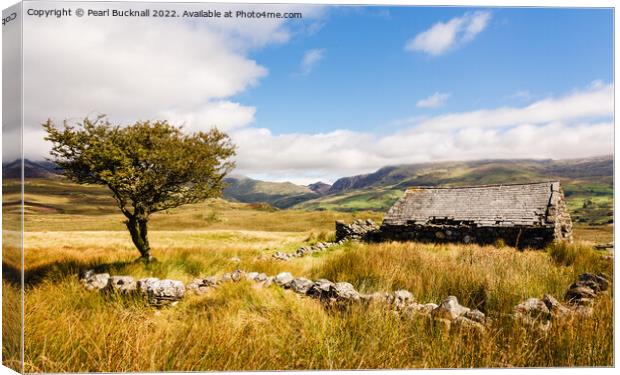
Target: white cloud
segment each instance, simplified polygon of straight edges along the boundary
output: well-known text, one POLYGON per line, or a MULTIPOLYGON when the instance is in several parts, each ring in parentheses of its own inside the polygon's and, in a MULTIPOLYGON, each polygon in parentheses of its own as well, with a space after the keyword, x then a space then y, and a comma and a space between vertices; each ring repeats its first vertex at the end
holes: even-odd
POLYGON ((305 52, 300 65, 301 75, 309 75, 319 62, 324 59, 325 55, 325 49, 310 49, 305 52))
POLYGON ((614 108, 613 97, 613 84, 596 85, 586 90, 577 91, 558 98, 549 98, 537 101, 525 107, 505 107, 494 109, 486 109, 467 112, 446 114, 426 119, 417 124, 417 129, 431 129, 435 130, 442 129, 446 130, 464 127, 505 127, 528 123, 569 122, 583 118, 602 116, 612 116, 614 108))
MULTIPOLYGON (((346 129, 316 134, 295 133, 275 134, 266 129, 251 126, 257 109, 253 105, 240 103, 231 98, 258 84, 269 71, 250 57, 250 51, 271 44, 285 43, 298 30, 277 20, 245 20, 228 24, 219 21, 190 23, 177 20, 155 22, 151 20, 110 18, 82 20, 67 17, 63 22, 28 17, 28 24, 24 26, 24 80, 26 157, 39 158, 50 150, 40 125, 50 116, 58 121, 68 118, 78 119, 89 114, 107 113, 113 121, 132 122, 137 119, 166 118, 193 131, 208 129, 215 125, 229 132, 238 149, 236 173, 306 183, 316 180, 332 180, 340 176, 369 172, 386 165, 439 160, 463 160, 485 158, 582 157, 613 152, 613 86, 600 81, 593 82, 588 88, 534 102, 528 106, 495 108, 397 120, 398 130, 381 134, 346 129)), ((450 46, 469 40, 482 30, 489 20, 473 13, 462 17, 450 46)), ((323 51, 307 60, 308 72, 322 59, 323 51)), ((317 8, 312 8, 303 15, 320 14, 317 8)))
POLYGON ((370 172, 387 165, 422 162, 457 160, 535 158, 577 158, 613 153, 613 86, 604 85, 598 89, 591 88, 559 97, 542 100, 525 107, 503 108, 480 111, 464 112, 425 118, 415 118, 408 122, 406 128, 384 135, 347 130, 342 130, 318 134, 273 134, 269 130, 249 127, 231 133, 239 148, 237 173, 265 179, 288 180, 304 184, 317 180, 332 181, 337 177, 370 172))
POLYGON ((485 29, 491 17, 491 12, 478 11, 471 13, 467 13, 460 17, 453 18, 446 22, 439 22, 435 24, 429 29, 420 33, 406 43, 405 49, 409 51, 420 51, 435 56, 443 54, 452 48, 463 44, 472 41, 479 33, 485 29))
MULTIPOLYGON (((268 69, 249 57, 251 51, 268 45, 286 43, 295 33, 304 33, 305 24, 322 15, 323 8, 314 6, 264 5, 243 5, 243 10, 303 11, 304 22, 287 22, 281 19, 216 19, 210 20, 181 18, 162 21, 148 18, 89 18, 88 22, 78 18, 66 18, 62 20, 26 17, 24 28, 24 91, 25 135, 37 137, 25 151, 27 157, 38 158, 47 153, 49 146, 41 140, 41 124, 49 117, 59 122, 67 118, 77 120, 87 115, 108 114, 112 121, 125 123, 156 118, 185 123, 187 128, 193 130, 208 129, 215 125, 226 131, 249 125, 254 121, 255 107, 242 104, 230 98, 259 84, 260 80, 269 74, 268 69)), ((239 10, 239 5, 213 5, 222 10, 239 10)), ((199 5, 177 4, 187 10, 201 10, 199 5)), ((104 4, 92 3, 90 8, 109 7, 104 4)), ((118 4, 114 9, 130 6, 118 4)))
POLYGON ((416 104, 417 107, 424 108, 437 108, 443 106, 449 98, 451 94, 437 92, 432 95, 426 98, 419 100, 416 104))
POLYGON ((189 110, 187 111, 181 110, 163 111, 159 113, 158 117, 168 119, 171 123, 178 124, 184 124, 187 131, 198 131, 207 129, 211 127, 216 127, 219 129, 229 131, 238 128, 246 126, 254 121, 254 116, 256 111, 255 107, 245 106, 229 101, 218 101, 207 103, 201 106, 200 110, 193 111, 189 110))

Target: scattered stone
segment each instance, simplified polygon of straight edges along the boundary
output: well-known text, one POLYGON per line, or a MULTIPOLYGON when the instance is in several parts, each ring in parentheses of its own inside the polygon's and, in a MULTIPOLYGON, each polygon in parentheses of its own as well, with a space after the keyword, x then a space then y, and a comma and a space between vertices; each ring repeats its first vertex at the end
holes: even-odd
POLYGON ((553 319, 561 319, 570 317, 572 315, 572 311, 568 308, 564 306, 556 299, 552 295, 545 294, 542 300, 548 309, 553 319))
POLYGON ((566 291, 565 299, 568 303, 581 305, 588 304, 597 296, 594 290, 589 287, 579 283, 575 283, 571 285, 571 286, 567 292, 566 291))
POLYGON ((100 290, 105 288, 108 284, 110 277, 108 273, 95 274, 93 270, 85 271, 81 276, 80 281, 88 291, 96 290, 100 290))
POLYGON ((137 282, 137 290, 145 294, 147 293, 148 286, 155 282, 159 281, 159 279, 157 278, 149 277, 151 278, 147 278, 139 279, 137 282))
POLYGON ((193 279, 187 286, 187 290, 193 292, 197 294, 203 294, 216 287, 218 282, 217 278, 212 276, 212 277, 193 279))
POLYGON ((393 303, 393 307, 398 310, 402 309, 403 308, 410 303, 414 301, 413 294, 406 290, 398 290, 394 292, 393 303))
POLYGON ((551 314, 546 304, 541 300, 537 298, 530 298, 516 306, 514 310, 515 315, 535 319, 549 320, 551 314))
POLYGON ((458 299, 454 296, 448 296, 437 308, 432 311, 432 315, 434 319, 445 319, 451 321, 471 310, 469 308, 462 306, 458 303, 458 299))
POLYGON ((157 306, 171 305, 180 300, 185 295, 185 287, 181 281, 165 279, 167 280, 158 280, 147 285, 147 294, 149 302, 150 303, 157 306))
POLYGON ((345 240, 369 240, 375 234, 379 232, 379 226, 369 219, 365 220, 356 219, 352 224, 347 224, 341 220, 335 221, 336 233, 336 241, 339 242, 345 240))
POLYGON ((432 312, 433 311, 438 308, 438 305, 433 303, 422 304, 412 303, 405 307, 404 312, 409 315, 416 315, 431 316, 432 312))
POLYGON ((237 257, 231 257, 229 260, 234 263, 240 263, 241 261, 241 259, 237 257))
POLYGON ((537 298, 530 298, 515 307, 514 312, 514 318, 521 323, 531 327, 533 327, 546 332, 551 326, 551 314, 545 302, 537 298))
POLYGON ((588 286, 597 293, 601 291, 606 291, 609 287, 609 276, 601 273, 599 274, 584 273, 579 275, 578 278, 579 279, 578 284, 588 286))
POLYGON ((246 279, 251 281, 255 281, 259 274, 258 272, 250 272, 245 275, 246 279))
POLYGON ((475 322, 482 324, 486 323, 486 318, 485 314, 480 311, 476 309, 468 311, 466 312, 461 316, 475 322))
POLYGON ((334 284, 330 281, 325 279, 320 279, 315 281, 306 294, 315 298, 322 299, 327 299, 331 289, 334 284))
POLYGON ((360 301, 360 294, 354 289, 353 285, 347 282, 339 282, 332 285, 329 292, 333 295, 329 298, 335 298, 336 301, 360 301))
POLYGON ((285 288, 289 287, 290 284, 293 280, 294 279, 292 275, 288 272, 283 272, 274 277, 273 282, 274 280, 275 284, 281 287, 285 288))
POLYGON ((284 261, 288 261, 290 258, 291 257, 287 254, 282 252, 277 251, 279 252, 274 253, 272 256, 274 259, 284 261))
POLYGON ((245 277, 245 272, 240 270, 236 270, 231 273, 231 277, 232 281, 237 282, 241 280, 245 277))
POLYGON ((87 270, 81 270, 78 275, 78 279, 81 280, 85 280, 95 275, 95 270, 91 269, 87 270))
POLYGON ((106 288, 107 290, 116 292, 122 294, 128 294, 137 290, 137 285, 132 276, 110 276, 106 288))
POLYGON ((290 288, 294 291, 301 294, 306 294, 310 288, 314 285, 313 281, 306 278, 295 278, 290 284, 290 288))
POLYGON ((362 300, 362 296, 356 291, 352 284, 345 282, 334 283, 328 280, 320 279, 315 282, 310 288, 307 293, 310 296, 317 298, 326 303, 343 302, 358 302, 362 300))
POLYGON ((218 282, 228 282, 232 281, 232 273, 227 273, 223 274, 218 282))

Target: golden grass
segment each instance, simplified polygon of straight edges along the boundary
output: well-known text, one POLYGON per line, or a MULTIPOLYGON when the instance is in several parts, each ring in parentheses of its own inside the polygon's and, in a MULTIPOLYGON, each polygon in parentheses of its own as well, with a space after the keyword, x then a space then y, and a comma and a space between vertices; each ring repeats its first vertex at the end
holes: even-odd
MULTIPOLYGON (((327 252, 286 262, 255 259, 262 251, 251 241, 239 240, 237 247, 194 247, 203 234, 194 239, 189 237, 177 248, 161 247, 158 254, 159 262, 149 265, 131 262, 135 254, 117 239, 108 244, 100 238, 87 239, 76 233, 77 245, 73 246, 73 237, 68 237, 63 250, 43 247, 45 243, 62 244, 62 233, 27 234, 38 253, 36 272, 53 263, 55 267, 42 278, 32 278, 26 293, 26 372, 240 370, 459 367, 566 366, 610 366, 613 354, 613 323, 612 300, 608 295, 600 298, 593 318, 578 320, 543 334, 514 325, 506 315, 522 299, 549 293, 559 298, 581 269, 560 265, 544 252, 491 247, 394 243, 368 245, 348 244, 327 252), (483 337, 467 334, 448 334, 424 319, 402 319, 378 306, 337 311, 326 310, 319 302, 274 287, 259 289, 248 282, 226 285, 204 296, 188 296, 177 307, 157 310, 138 299, 112 298, 82 289, 75 274, 80 266, 107 260, 107 270, 115 274, 167 277, 188 281, 196 275, 204 276, 234 270, 238 265, 228 259, 233 255, 241 257, 240 268, 273 274, 287 270, 298 276, 349 281, 362 291, 386 291, 406 287, 420 302, 438 302, 449 294, 456 295, 463 304, 473 307, 477 303, 493 320, 488 334, 483 337), (66 258, 76 262, 73 269, 60 266, 66 258), (84 247, 99 243, 94 253, 84 247)), ((593 272, 611 272, 611 264, 593 252, 578 266, 593 272)), ((259 234, 255 237, 269 241, 279 236, 285 238, 291 233, 259 234)), ((162 242, 175 240, 174 233, 158 233, 162 242)), ((313 236, 297 237, 300 242, 313 236)))
MULTIPOLYGON (((63 200, 60 190, 57 197, 36 196, 36 202, 56 209, 26 214, 25 371, 34 372, 237 370, 553 366, 613 366, 613 292, 600 298, 593 317, 569 322, 543 334, 514 325, 507 315, 523 299, 549 293, 561 300, 566 289, 580 272, 613 272, 612 263, 584 244, 545 251, 518 251, 509 247, 419 244, 415 243, 347 244, 285 263, 256 257, 279 250, 292 251, 300 245, 333 239, 333 220, 371 217, 380 222, 381 214, 265 210, 255 206, 217 201, 183 207, 153 216, 150 237, 156 262, 148 265, 133 261, 138 257, 123 226, 121 215, 87 206, 87 200, 63 200), (345 311, 328 311, 318 302, 274 287, 259 289, 247 282, 226 285, 204 296, 188 296, 175 307, 157 310, 139 299, 112 298, 82 289, 76 277, 79 270, 92 267, 113 274, 177 279, 187 282, 196 277, 219 274, 239 268, 273 275, 286 270, 297 276, 352 282, 357 289, 367 292, 409 289, 420 302, 438 302, 452 293, 464 304, 484 310, 493 320, 485 337, 466 334, 448 334, 424 319, 403 319, 378 306, 354 307, 345 311)), ((17 318, 19 289, 9 280, 17 273, 5 272, 3 316, 17 318)), ((19 341, 5 340, 2 348, 6 365, 19 364, 19 341)), ((577 239, 592 241, 607 236, 611 227, 577 230, 577 239)), ((15 319, 4 319, 3 327, 6 337, 15 337, 20 332, 15 319)), ((18 251, 12 259, 5 258, 5 270, 18 272, 18 251)))

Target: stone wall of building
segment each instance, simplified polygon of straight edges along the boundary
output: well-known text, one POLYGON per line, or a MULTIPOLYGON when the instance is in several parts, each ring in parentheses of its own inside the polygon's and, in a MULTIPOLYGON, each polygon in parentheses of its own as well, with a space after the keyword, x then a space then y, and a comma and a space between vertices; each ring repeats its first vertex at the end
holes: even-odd
POLYGON ((565 197, 561 189, 554 195, 556 200, 550 207, 555 209, 554 215, 549 215, 550 218, 553 218, 555 241, 565 241, 570 243, 573 241, 572 222, 570 215, 567 208, 565 197))
POLYGON ((380 233, 367 237, 368 241, 411 241, 441 243, 457 242, 466 244, 473 243, 484 245, 496 244, 501 239, 506 245, 521 248, 542 248, 554 241, 555 229, 552 225, 545 227, 480 227, 460 225, 405 225, 393 226, 385 224, 381 226, 380 233))

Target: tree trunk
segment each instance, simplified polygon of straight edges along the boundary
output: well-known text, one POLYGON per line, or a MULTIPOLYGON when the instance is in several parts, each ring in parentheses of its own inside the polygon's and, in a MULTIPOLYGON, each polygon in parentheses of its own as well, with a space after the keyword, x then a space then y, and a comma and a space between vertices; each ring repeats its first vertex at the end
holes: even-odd
POLYGON ((131 235, 132 240, 141 255, 141 259, 148 261, 152 259, 150 251, 150 247, 147 235, 147 227, 148 219, 144 218, 130 217, 125 223, 131 235))

